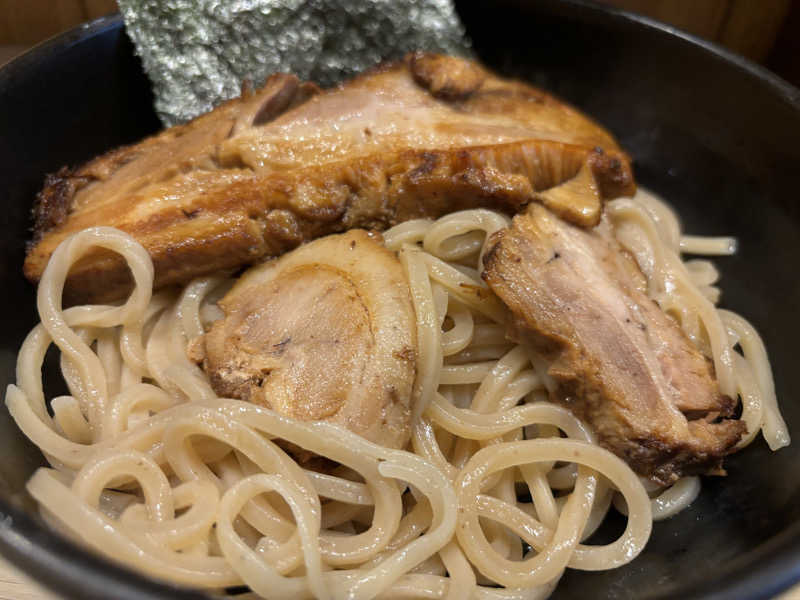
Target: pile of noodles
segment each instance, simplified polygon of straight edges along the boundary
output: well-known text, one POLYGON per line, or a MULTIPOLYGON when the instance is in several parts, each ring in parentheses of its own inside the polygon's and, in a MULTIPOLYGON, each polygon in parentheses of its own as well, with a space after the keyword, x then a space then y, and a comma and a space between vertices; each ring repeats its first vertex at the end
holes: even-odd
MULTIPOLYGON (((667 518, 688 505, 700 491, 698 477, 683 478, 666 491, 639 479, 624 462, 596 444, 591 431, 567 410, 547 401, 546 374, 536 371, 524 347, 509 342, 503 333, 508 311, 480 280, 480 258, 487 236, 510 223, 507 217, 484 209, 404 223, 384 233, 386 246, 396 251, 407 273, 417 319, 418 373, 415 385, 412 442, 404 452, 375 445, 342 428, 321 422, 297 422, 250 403, 217 397, 201 369, 186 358, 185 347, 221 314, 214 303, 231 283, 220 277, 199 278, 180 291, 152 293, 153 268, 146 251, 125 233, 103 227, 86 230, 65 241, 53 255, 38 289, 39 324, 30 332, 18 355, 17 384, 9 386, 5 403, 20 428, 43 452, 52 467, 38 469, 27 486, 45 517, 56 529, 107 556, 157 578, 216 591, 235 591, 272 598, 547 598, 566 569, 605 570, 630 562, 645 546, 654 520, 667 518), (71 266, 93 245, 122 254, 137 284, 125 305, 61 307, 62 285, 71 266), (44 399, 41 367, 50 344, 58 346, 69 395, 44 399), (302 468, 273 441, 279 437, 341 465, 327 475, 302 468), (628 516, 626 531, 611 545, 584 545, 613 505, 628 516)), ((790 442, 779 412, 766 351, 756 331, 738 315, 716 308, 718 271, 706 260, 681 261, 680 254, 727 254, 733 252, 733 239, 682 237, 674 213, 653 197, 643 193, 612 202, 605 208, 621 243, 634 255, 648 281, 649 294, 676 319, 693 342, 712 359, 722 392, 741 399, 746 445, 760 432, 774 450, 790 442)))

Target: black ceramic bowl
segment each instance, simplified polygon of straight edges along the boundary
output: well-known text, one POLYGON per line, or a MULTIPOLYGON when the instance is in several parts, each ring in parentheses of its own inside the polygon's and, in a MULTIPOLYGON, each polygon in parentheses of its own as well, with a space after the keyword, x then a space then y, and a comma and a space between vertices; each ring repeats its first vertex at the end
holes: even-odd
MULTIPOLYGON (((458 6, 480 59, 501 72, 525 78, 567 99, 607 126, 634 157, 638 181, 669 199, 678 209, 688 232, 738 236, 740 254, 719 261, 725 305, 746 315, 762 333, 770 353, 782 409, 795 438, 800 440, 800 380, 795 372, 800 334, 800 285, 796 267, 800 249, 800 92, 757 66, 706 43, 643 18, 574 1, 541 0, 524 2, 462 3, 458 6)), ((14 381, 15 354, 27 330, 35 323, 34 290, 20 275, 32 200, 46 173, 83 161, 120 144, 131 142, 158 129, 148 85, 119 19, 112 17, 81 27, 41 45, 0 70, 0 185, 5 203, 0 230, 0 307, 0 384, 14 381)), ((701 496, 689 509, 655 527, 646 551, 629 566, 603 573, 567 572, 554 598, 767 598, 800 579, 800 442, 773 455, 760 440, 728 461, 728 478, 706 478, 701 496)), ((42 459, 2 409, 0 413, 0 552, 31 575, 68 598, 203 598, 201 594, 165 586, 109 564, 51 533, 36 516, 23 484, 42 459)), ((618 522, 597 535, 611 537, 618 522)))

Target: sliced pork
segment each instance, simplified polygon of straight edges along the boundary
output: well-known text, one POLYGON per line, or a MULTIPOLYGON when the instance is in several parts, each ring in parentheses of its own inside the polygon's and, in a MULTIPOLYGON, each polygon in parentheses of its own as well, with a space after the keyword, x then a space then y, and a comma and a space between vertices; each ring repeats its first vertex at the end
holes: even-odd
POLYGON ((402 448, 410 438, 410 397, 416 370, 416 323, 407 280, 398 258, 384 247, 379 235, 355 230, 318 239, 273 261, 249 269, 219 303, 225 314, 203 337, 192 344, 190 355, 203 365, 217 394, 260 404, 296 420, 321 420, 340 424, 371 441, 390 447, 402 448))
POLYGON ((644 279, 635 262, 618 246, 605 222, 590 232, 570 225, 542 206, 532 205, 526 212, 515 217, 510 228, 496 233, 485 256, 484 279, 512 312, 511 335, 528 345, 533 355, 547 365, 553 396, 593 427, 601 443, 627 461, 638 472, 666 486, 685 474, 722 473, 722 458, 731 451, 744 432, 745 423, 732 418, 736 404, 731 398, 721 395, 709 362, 693 345, 675 322, 644 294, 644 279))
MULTIPOLYGON (((544 92, 520 82, 501 79, 472 61, 418 52, 323 93, 289 75, 274 75, 260 91, 246 93, 188 124, 174 127, 132 146, 113 151, 77 169, 64 170, 49 178, 35 208, 35 236, 25 261, 25 276, 37 282, 57 244, 73 232, 95 225, 114 226, 132 234, 149 252, 155 264, 156 286, 185 282, 196 276, 273 257, 317 237, 358 227, 380 229, 417 216, 437 217, 453 210, 482 206, 514 213, 532 201, 539 201, 572 222, 586 227, 598 223, 603 199, 634 191, 629 159, 606 131, 577 111, 544 92)), ((97 250, 73 268, 65 293, 69 301, 106 300, 124 295, 131 281, 125 265, 115 255, 97 250)))

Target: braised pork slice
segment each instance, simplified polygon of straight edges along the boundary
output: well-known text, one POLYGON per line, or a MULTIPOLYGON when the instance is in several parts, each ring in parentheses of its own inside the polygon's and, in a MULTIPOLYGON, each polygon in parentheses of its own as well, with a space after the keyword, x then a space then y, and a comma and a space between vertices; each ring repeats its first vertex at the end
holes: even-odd
POLYGON ((193 342, 190 355, 202 365, 218 395, 250 401, 297 420, 322 420, 339 424, 374 442, 399 449, 409 440, 410 398, 416 370, 416 323, 406 276, 397 258, 382 245, 381 235, 356 230, 315 240, 275 260, 249 269, 219 303, 225 314, 200 340, 193 342))
POLYGON ((670 484, 685 474, 722 473, 722 457, 731 451, 745 430, 743 422, 731 418, 736 402, 720 393, 708 360, 698 352, 673 319, 644 294, 644 279, 634 261, 618 246, 605 222, 590 232, 571 226, 543 207, 533 204, 528 211, 515 217, 510 228, 497 233, 486 255, 484 278, 513 314, 512 334, 549 365, 548 373, 554 383, 553 396, 592 426, 602 444, 627 461, 637 472, 663 484, 670 484))
MULTIPOLYGON (((155 264, 156 286, 185 282, 195 276, 276 256, 310 239, 356 227, 380 229, 411 218, 440 215, 459 209, 483 206, 514 213, 531 201, 540 201, 577 225, 592 226, 599 220, 602 200, 634 191, 629 159, 607 132, 585 116, 551 96, 524 83, 499 78, 473 62, 446 56, 416 53, 323 93, 289 75, 274 75, 259 92, 248 92, 184 126, 174 127, 140 143, 100 157, 73 171, 65 170, 49 178, 37 201, 34 237, 25 261, 25 276, 36 282, 57 244, 72 233, 90 226, 109 225, 131 233, 149 252, 155 264)), ((96 250, 73 268, 65 292, 70 301, 103 300, 124 295, 131 281, 124 263, 111 253, 96 250)))

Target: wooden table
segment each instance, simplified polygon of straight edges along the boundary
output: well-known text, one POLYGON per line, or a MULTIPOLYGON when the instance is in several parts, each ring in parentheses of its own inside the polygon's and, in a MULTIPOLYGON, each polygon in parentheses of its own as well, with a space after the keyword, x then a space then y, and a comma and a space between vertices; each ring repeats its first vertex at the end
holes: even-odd
POLYGON ((58 600, 58 597, 45 590, 0 557, 0 600, 58 600))

